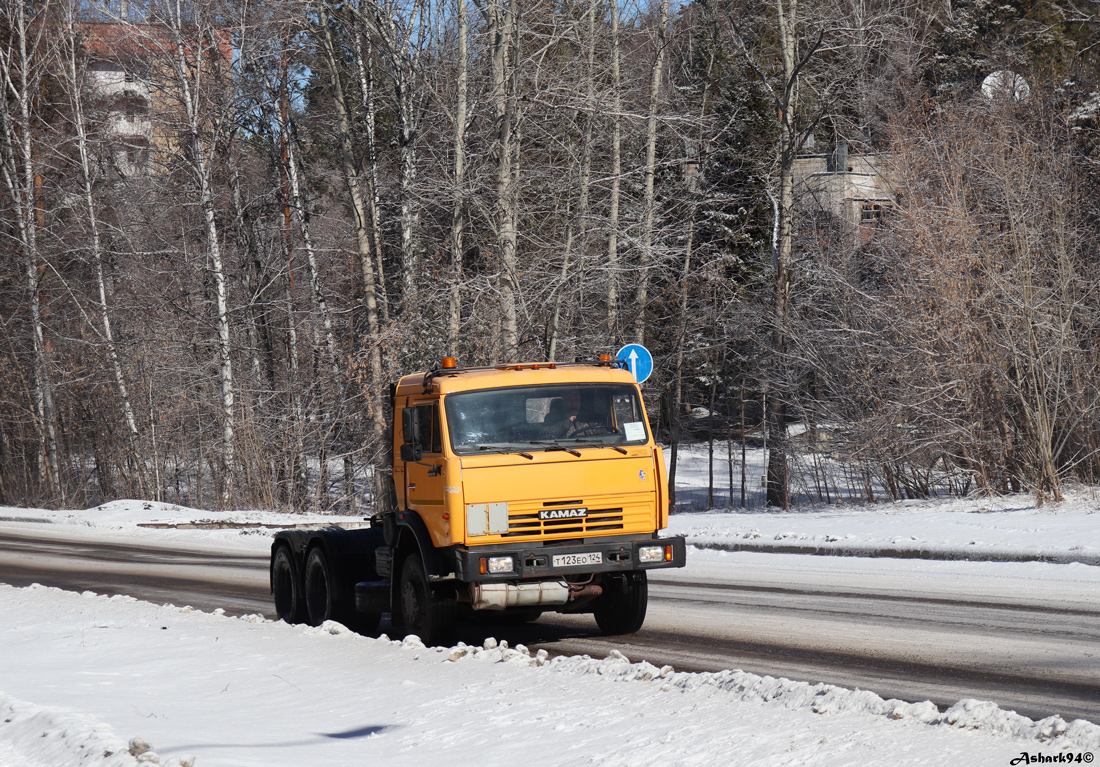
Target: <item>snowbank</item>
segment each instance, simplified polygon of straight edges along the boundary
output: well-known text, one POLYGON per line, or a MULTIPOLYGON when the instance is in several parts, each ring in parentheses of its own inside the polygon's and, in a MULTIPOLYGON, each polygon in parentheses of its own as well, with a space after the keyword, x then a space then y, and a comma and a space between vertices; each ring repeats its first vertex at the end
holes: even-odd
POLYGON ((885 700, 869 692, 758 676, 744 672, 686 673, 630 661, 617 651, 601 661, 586 656, 553 658, 489 639, 480 647, 427 648, 414 636, 401 641, 361 637, 335 622, 312 628, 270 622, 256 615, 235 618, 171 606, 36 587, 18 589, 0 586, 0 676, 9 695, 0 696, 0 765, 7 767, 129 765, 144 763, 248 766, 372 764, 513 765, 519 760, 532 767, 764 764, 836 765, 869 764, 928 765, 960 762, 1004 765, 1024 752, 1058 755, 1100 750, 1100 726, 1053 717, 1036 722, 979 701, 962 701, 943 714, 930 704, 885 700), (139 746, 144 739, 158 747, 135 758, 116 731, 139 746))
POLYGON ((1100 520, 1100 504, 1089 491, 1079 490, 1069 494, 1065 502, 1037 507, 1030 495, 980 499, 937 499, 855 506, 823 506, 787 511, 717 511, 674 515, 669 528, 686 536, 694 546, 721 550, 965 560, 1100 564, 1100 542, 1094 533, 1100 520))
POLYGON ((12 698, 0 692, 0 758, 0 764, 25 767, 40 765, 71 765, 75 767, 130 767, 137 764, 136 758, 130 754, 127 744, 115 736, 111 727, 88 715, 71 713, 42 707, 12 698))

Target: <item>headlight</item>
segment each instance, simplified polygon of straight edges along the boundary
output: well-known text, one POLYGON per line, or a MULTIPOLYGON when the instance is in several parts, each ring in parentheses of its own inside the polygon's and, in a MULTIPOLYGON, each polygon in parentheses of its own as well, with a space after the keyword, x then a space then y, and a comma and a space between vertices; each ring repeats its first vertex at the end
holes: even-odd
POLYGON ((501 556, 499 557, 490 557, 488 560, 488 570, 490 574, 500 574, 513 572, 513 558, 510 556, 501 556))
POLYGON ((660 546, 643 546, 638 549, 638 553, 639 561, 643 563, 659 562, 664 559, 664 547, 660 546))

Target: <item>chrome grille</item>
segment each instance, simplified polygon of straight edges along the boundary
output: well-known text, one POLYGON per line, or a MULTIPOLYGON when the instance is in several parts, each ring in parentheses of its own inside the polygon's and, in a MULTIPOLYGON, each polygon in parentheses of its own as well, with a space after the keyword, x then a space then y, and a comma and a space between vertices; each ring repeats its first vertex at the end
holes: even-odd
POLYGON ((503 537, 534 536, 545 534, 574 534, 597 533, 623 529, 623 508, 589 510, 587 518, 579 518, 540 520, 537 510, 519 510, 509 514, 509 530, 503 537))

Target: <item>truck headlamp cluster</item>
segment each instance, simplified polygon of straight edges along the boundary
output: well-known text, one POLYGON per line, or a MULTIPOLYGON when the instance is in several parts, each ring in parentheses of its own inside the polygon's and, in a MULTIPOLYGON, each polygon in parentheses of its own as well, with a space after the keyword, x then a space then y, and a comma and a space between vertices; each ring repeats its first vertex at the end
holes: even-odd
POLYGON ((513 557, 509 556, 488 557, 488 572, 491 574, 501 574, 513 572, 514 568, 514 564, 513 557))
POLYGON ((664 546, 644 546, 638 548, 638 554, 639 562, 646 563, 661 562, 664 558, 664 546))

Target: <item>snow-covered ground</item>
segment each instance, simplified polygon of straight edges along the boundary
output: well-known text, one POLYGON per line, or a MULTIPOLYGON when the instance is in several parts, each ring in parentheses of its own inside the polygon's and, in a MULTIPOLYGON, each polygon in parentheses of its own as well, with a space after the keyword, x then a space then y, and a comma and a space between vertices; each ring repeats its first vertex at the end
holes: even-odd
POLYGON ((260 765, 728 765, 1006 764, 1022 752, 1054 754, 1100 751, 1100 726, 1052 719, 1035 723, 983 703, 968 700, 941 714, 932 705, 885 701, 873 694, 761 677, 736 671, 713 674, 680 673, 622 659, 544 658, 519 648, 426 648, 412 637, 402 642, 360 637, 333 623, 315 629, 268 622, 256 616, 234 618, 130 600, 36 588, 0 588, 3 657, 0 738, 0 764, 12 767, 138 764, 126 745, 135 736, 149 743, 161 764, 260 765))
POLYGON ((1036 508, 1033 497, 1023 496, 977 499, 939 499, 853 506, 819 507, 811 510, 739 512, 720 511, 675 515, 671 527, 689 537, 696 546, 714 549, 842 555, 1009 561, 1076 562, 1100 566, 1100 540, 1095 533, 1100 522, 1100 502, 1090 490, 1069 490, 1064 502, 1036 508))
MULTIPOLYGON (((985 702, 963 701, 943 713, 929 704, 885 701, 872 693, 756 676, 735 670, 714 674, 683 673, 617 658, 543 658, 520 647, 425 648, 413 637, 402 642, 362 637, 331 623, 316 629, 130 600, 33 587, 0 586, 0 767, 84 767, 143 763, 214 765, 511 765, 728 765, 1009 764, 1023 754, 1066 757, 1100 753, 1100 726, 1052 718, 1035 723, 985 702)), ((1097 502, 1092 492, 1078 489, 1064 503, 1036 508, 1029 498, 922 501, 872 506, 822 507, 791 512, 710 512, 674 515, 669 529, 701 547, 926 558, 1002 560, 989 566, 1037 580, 1056 572, 1084 584, 1100 585, 1097 502)), ((331 516, 249 512, 211 512, 128 500, 78 512, 0 508, 0 527, 98 538, 171 541, 194 549, 266 551, 271 527, 332 522, 331 516)), ((707 577, 739 555, 690 550, 686 577, 707 577)), ((794 560, 823 564, 824 558, 785 556, 785 568, 794 560)), ((889 559, 879 559, 876 571, 890 571, 889 559)))

